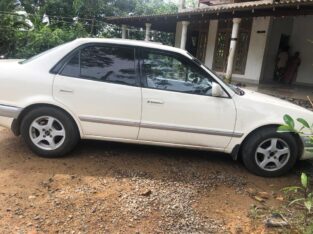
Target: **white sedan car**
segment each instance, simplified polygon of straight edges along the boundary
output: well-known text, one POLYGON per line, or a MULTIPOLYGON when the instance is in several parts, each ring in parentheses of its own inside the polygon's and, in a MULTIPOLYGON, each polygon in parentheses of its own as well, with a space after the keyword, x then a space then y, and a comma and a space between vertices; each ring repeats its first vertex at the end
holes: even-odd
POLYGON ((297 160, 311 158, 312 154, 305 150, 310 146, 307 136, 302 136, 292 133, 277 133, 277 127, 283 123, 283 115, 288 114, 296 118, 300 117, 313 122, 313 113, 305 109, 285 101, 225 84, 211 71, 184 50, 147 42, 115 39, 79 39, 57 47, 24 61, 10 60, 0 61, 0 125, 11 128, 15 135, 22 135, 29 147, 37 154, 44 157, 60 157, 70 152, 81 139, 92 139, 209 150, 229 153, 235 159, 241 158, 246 167, 253 173, 263 176, 276 176, 284 174, 293 167, 297 160))

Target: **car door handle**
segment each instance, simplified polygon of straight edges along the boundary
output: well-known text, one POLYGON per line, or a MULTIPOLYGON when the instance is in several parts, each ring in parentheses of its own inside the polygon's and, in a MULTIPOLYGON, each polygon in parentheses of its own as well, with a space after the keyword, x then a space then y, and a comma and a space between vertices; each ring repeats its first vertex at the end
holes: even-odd
POLYGON ((148 99, 147 103, 152 104, 164 104, 164 102, 159 100, 151 100, 153 99, 149 100, 148 99))
POLYGON ((69 89, 60 89, 59 92, 66 93, 73 93, 73 90, 69 89))

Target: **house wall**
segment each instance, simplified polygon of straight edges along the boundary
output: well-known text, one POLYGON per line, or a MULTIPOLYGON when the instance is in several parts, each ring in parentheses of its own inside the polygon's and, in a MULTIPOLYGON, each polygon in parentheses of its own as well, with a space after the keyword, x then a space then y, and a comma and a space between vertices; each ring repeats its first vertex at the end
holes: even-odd
MULTIPOLYGON (((302 62, 298 72, 297 83, 300 84, 313 85, 313 61, 312 57, 313 51, 313 44, 308 41, 313 39, 313 30, 311 30, 313 23, 313 16, 300 16, 293 18, 288 18, 272 19, 269 17, 264 17, 254 18, 251 32, 249 48, 245 73, 244 75, 236 74, 233 75, 233 79, 237 81, 251 83, 267 82, 272 80, 275 67, 275 62, 278 50, 281 34, 290 35, 290 44, 292 52, 299 51, 301 56, 302 62)), ((212 68, 216 37, 218 26, 218 20, 211 20, 209 25, 208 38, 208 42, 206 50, 205 64, 210 68, 212 68)), ((182 25, 179 21, 176 28, 175 47, 180 47, 182 25)))
MULTIPOLYGON (((238 74, 233 74, 233 79, 241 82, 254 83, 259 83, 260 78, 261 74, 264 54, 267 38, 269 25, 270 21, 270 17, 261 17, 259 18, 254 18, 251 33, 248 53, 245 73, 244 75, 238 74), (257 31, 265 31, 265 33, 261 33, 257 31)), ((215 45, 218 26, 218 21, 213 19, 210 23, 208 38, 208 43, 207 47, 205 63, 208 67, 212 69, 215 45)), ((224 73, 219 73, 220 75, 224 75, 224 73)))
POLYGON ((313 22, 313 16, 300 16, 294 18, 293 23, 293 29, 290 44, 292 53, 299 51, 302 62, 300 66, 298 71, 296 83, 298 84, 313 85, 313 43, 310 43, 309 40, 313 40, 313 32, 312 28, 313 22))
POLYGON ((254 18, 253 22, 251 35, 248 54, 245 74, 241 77, 237 76, 243 81, 247 80, 247 82, 255 83, 259 83, 259 82, 261 75, 264 56, 265 49, 267 40, 268 32, 270 21, 270 17, 261 17, 259 18, 254 18))
POLYGON ((272 19, 270 24, 268 40, 265 53, 264 64, 262 81, 265 82, 269 82, 273 80, 275 67, 276 59, 278 52, 281 35, 283 34, 291 36, 293 27, 293 19, 291 18, 280 18, 278 19, 272 19))

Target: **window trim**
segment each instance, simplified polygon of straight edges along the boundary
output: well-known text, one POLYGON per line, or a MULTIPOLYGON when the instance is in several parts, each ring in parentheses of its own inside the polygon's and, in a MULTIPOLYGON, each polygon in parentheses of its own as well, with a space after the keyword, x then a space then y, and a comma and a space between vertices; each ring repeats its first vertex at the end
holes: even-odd
POLYGON ((195 95, 208 97, 212 97, 214 96, 210 95, 201 94, 182 92, 183 91, 167 90, 150 87, 148 87, 147 82, 147 80, 143 73, 143 51, 145 50, 155 52, 160 54, 169 55, 176 57, 180 62, 180 58, 188 63, 196 66, 197 67, 206 74, 211 77, 212 80, 221 86, 221 87, 224 91, 226 93, 227 97, 214 97, 215 98, 224 98, 231 99, 231 95, 229 93, 220 83, 220 82, 216 81, 216 78, 209 73, 204 69, 202 68, 201 63, 201 61, 199 66, 198 62, 191 59, 179 53, 175 52, 168 51, 143 47, 140 47, 138 52, 139 56, 138 58, 139 62, 139 66, 140 72, 139 70, 140 78, 141 82, 140 83, 142 88, 157 90, 165 92, 172 92, 184 94, 189 95, 195 95))
MULTIPOLYGON (((113 84, 120 85, 124 85, 132 87, 140 87, 139 66, 139 62, 137 54, 137 49, 135 46, 127 45, 123 45, 111 43, 101 43, 94 42, 90 43, 87 43, 79 46, 74 49, 68 53, 52 68, 48 71, 52 74, 78 79, 91 81, 98 82, 113 84), (64 68, 77 52, 79 52, 79 57, 80 55, 80 51, 83 49, 92 46, 114 47, 117 48, 128 48, 133 50, 134 60, 134 67, 136 79, 136 81, 134 85, 111 82, 99 80, 94 79, 90 78, 65 75, 61 74, 64 69, 64 68)), ((80 60, 79 58, 79 62, 80 64, 80 60)))

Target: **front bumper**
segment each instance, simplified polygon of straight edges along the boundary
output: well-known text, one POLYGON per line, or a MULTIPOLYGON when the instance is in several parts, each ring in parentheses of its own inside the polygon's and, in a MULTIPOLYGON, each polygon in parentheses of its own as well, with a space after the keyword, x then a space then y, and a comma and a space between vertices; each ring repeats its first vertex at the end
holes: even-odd
POLYGON ((301 155, 300 160, 304 160, 313 159, 313 143, 312 138, 313 136, 307 135, 302 135, 301 137, 303 144, 304 148, 302 156, 301 155))

